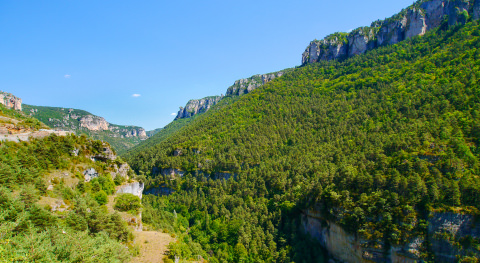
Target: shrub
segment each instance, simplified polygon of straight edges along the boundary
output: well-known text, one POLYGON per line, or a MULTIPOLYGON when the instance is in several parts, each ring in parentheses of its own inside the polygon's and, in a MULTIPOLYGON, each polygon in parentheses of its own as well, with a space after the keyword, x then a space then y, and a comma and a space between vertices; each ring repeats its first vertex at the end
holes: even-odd
POLYGON ((116 198, 115 209, 121 211, 128 211, 136 213, 138 213, 141 207, 141 202, 139 197, 129 193, 124 193, 126 194, 121 194, 116 198))
POLYGON ((107 194, 102 190, 100 190, 100 191, 94 194, 94 198, 100 206, 101 205, 105 205, 107 203, 108 199, 107 194))

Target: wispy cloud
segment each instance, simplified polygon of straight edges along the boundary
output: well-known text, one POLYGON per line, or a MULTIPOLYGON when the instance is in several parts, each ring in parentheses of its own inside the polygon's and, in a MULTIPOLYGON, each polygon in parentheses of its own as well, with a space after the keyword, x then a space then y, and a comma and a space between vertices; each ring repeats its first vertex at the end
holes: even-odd
POLYGON ((64 78, 68 78, 67 79, 71 77, 71 75, 67 74, 66 75, 65 73, 64 78))
POLYGON ((171 116, 176 116, 178 114, 176 113, 171 113, 171 116))
POLYGON ((142 95, 140 94, 132 94, 132 97, 136 97, 134 98, 139 97, 142 95))

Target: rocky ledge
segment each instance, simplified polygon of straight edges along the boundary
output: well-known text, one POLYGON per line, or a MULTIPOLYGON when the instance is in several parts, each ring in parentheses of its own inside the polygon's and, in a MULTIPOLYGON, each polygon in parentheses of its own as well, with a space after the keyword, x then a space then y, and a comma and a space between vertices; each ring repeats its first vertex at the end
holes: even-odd
POLYGON ((3 104, 5 107, 10 108, 21 111, 22 109, 22 99, 17 97, 10 93, 5 93, 7 92, 0 91, 0 104, 3 104))
POLYGON ((175 119, 175 120, 183 118, 188 118, 200 113, 202 113, 208 111, 211 107, 219 102, 223 97, 223 95, 219 96, 213 96, 207 97, 200 99, 191 100, 187 103, 185 107, 180 107, 180 109, 175 119))
POLYGON ((444 0, 434 0, 428 1, 420 0, 408 8, 390 18, 373 22, 370 27, 364 27, 358 28, 349 33, 337 33, 330 35, 323 39, 310 42, 302 56, 302 65, 313 63, 324 60, 333 60, 346 58, 365 53, 367 51, 385 45, 394 44, 409 38, 420 35, 424 35, 427 31, 440 26, 443 22, 449 25, 454 25, 458 23, 465 23, 470 16, 474 19, 480 18, 480 0, 458 0, 454 1, 444 0))

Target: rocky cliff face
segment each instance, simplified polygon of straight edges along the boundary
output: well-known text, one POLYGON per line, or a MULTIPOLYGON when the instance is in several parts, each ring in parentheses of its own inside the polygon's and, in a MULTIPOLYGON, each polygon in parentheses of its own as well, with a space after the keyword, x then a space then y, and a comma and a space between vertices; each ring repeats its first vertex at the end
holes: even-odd
MULTIPOLYGON (((23 111, 26 114, 36 118, 56 130, 68 131, 80 134, 84 133, 96 139, 106 141, 108 142, 120 153, 134 146, 149 137, 144 129, 140 127, 134 126, 118 125, 109 123, 103 118, 82 110, 77 109, 54 107, 35 106, 24 104, 23 111)), ((153 135, 154 131, 149 134, 153 135)))
MULTIPOLYGON (((235 83, 227 89, 226 96, 240 96, 246 94, 259 87, 269 82, 278 77, 281 77, 285 72, 281 71, 267 74, 255 75, 249 78, 242 79, 235 81, 235 83)), ((188 118, 201 113, 208 111, 211 107, 219 102, 225 96, 221 95, 222 96, 212 96, 197 100, 190 100, 185 107, 181 107, 175 119, 175 120, 184 118, 188 118)))
POLYGON ((383 21, 376 21, 369 27, 358 28, 349 33, 337 33, 328 36, 322 40, 315 40, 311 42, 302 55, 302 65, 317 62, 323 60, 330 60, 346 58, 365 53, 367 51, 383 45, 394 44, 404 40, 415 36, 424 35, 426 31, 440 26, 446 17, 448 17, 448 25, 454 25, 458 23, 465 23, 470 14, 474 19, 480 19, 480 0, 458 0, 454 1, 442 0, 435 0, 425 1, 421 0, 400 13, 390 18, 383 21))
POLYGON ((146 131, 143 128, 135 126, 122 126, 109 123, 102 117, 97 116, 83 110, 51 107, 43 107, 39 106, 25 105, 25 113, 37 118, 51 127, 60 130, 68 130, 77 132, 82 131, 90 131, 94 132, 109 131, 113 132, 109 135, 112 137, 126 138, 135 137, 142 139, 148 138, 146 131))
POLYGON ((187 103, 185 107, 181 107, 175 119, 188 118, 200 113, 202 113, 208 111, 211 107, 219 102, 223 97, 223 95, 219 96, 214 96, 208 97, 201 99, 195 100, 191 100, 187 103))
POLYGON ((129 193, 139 197, 141 200, 144 188, 144 184, 140 182, 133 182, 131 183, 124 184, 120 186, 119 186, 116 193, 129 193))
POLYGON ((0 91, 0 104, 3 104, 5 107, 10 108, 21 111, 22 109, 22 99, 17 97, 10 93, 5 93, 7 92, 0 91))
MULTIPOLYGON (((80 127, 83 127, 91 131, 97 131, 108 130, 109 128, 109 123, 105 121, 105 119, 104 118, 92 115, 87 115, 85 116, 80 118, 80 127)), ((68 119, 68 114, 67 117, 68 119)))
POLYGON ((226 95, 229 96, 235 95, 240 96, 244 94, 246 94, 272 80, 283 75, 285 73, 281 71, 279 72, 271 73, 269 74, 255 75, 249 78, 237 80, 234 84, 227 89, 226 95))
POLYGON ((361 238, 357 235, 349 234, 339 225, 332 221, 325 218, 321 213, 317 207, 304 211, 302 217, 302 226, 304 231, 319 241, 323 248, 327 250, 331 256, 342 262, 393 262, 412 263, 421 261, 421 248, 429 245, 429 249, 434 255, 436 262, 456 262, 458 256, 472 255, 478 257, 480 256, 480 252, 475 247, 461 246, 462 240, 472 239, 474 240, 480 238, 480 226, 476 224, 474 216, 454 213, 431 213, 428 222, 428 232, 426 236, 418 236, 413 238, 409 243, 398 246, 386 246, 383 244, 378 244, 374 247, 369 245, 369 241, 361 238))

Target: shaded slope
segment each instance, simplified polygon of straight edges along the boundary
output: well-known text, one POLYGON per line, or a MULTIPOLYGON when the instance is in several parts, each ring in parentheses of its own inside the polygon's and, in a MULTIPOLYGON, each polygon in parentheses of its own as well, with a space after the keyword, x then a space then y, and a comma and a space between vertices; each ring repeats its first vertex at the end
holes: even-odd
MULTIPOLYGON (((134 169, 148 174, 154 167, 183 169, 194 175, 200 170, 208 174, 217 171, 227 171, 238 174, 237 180, 224 184, 205 181, 202 176, 192 179, 187 175, 179 195, 171 197, 172 206, 187 212, 183 215, 188 218, 196 212, 208 211, 212 221, 217 219, 227 225, 221 218, 226 216, 246 229, 260 218, 262 223, 256 231, 268 234, 271 224, 275 229, 272 239, 256 237, 246 240, 238 236, 227 242, 231 249, 240 243, 249 251, 251 259, 268 260, 269 256, 280 258, 282 254, 295 259, 302 248, 295 245, 296 228, 291 228, 300 209, 320 203, 326 217, 336 221, 350 233, 355 233, 370 241, 365 246, 386 249, 391 246, 400 246, 425 233, 425 225, 417 224, 430 211, 459 211, 476 214, 480 206, 479 152, 480 134, 480 88, 478 82, 480 78, 480 29, 476 21, 463 26, 455 26, 446 31, 430 31, 425 36, 412 38, 396 45, 380 48, 341 62, 331 61, 318 63, 294 70, 238 99, 214 108, 203 119, 193 122, 156 145, 149 146, 127 158, 134 169), (268 255, 258 254, 250 242, 270 242, 275 242, 268 255), (262 204, 269 208, 262 214, 257 211, 262 204), (173 154, 176 149, 181 149, 182 154, 177 156, 173 154), (251 198, 255 201, 256 205, 249 206, 251 198)), ((197 240, 207 239, 202 245, 213 249, 219 259, 224 251, 205 225, 197 225, 197 240)), ((426 243, 419 253, 419 257, 434 260, 438 253, 426 243)), ((474 248, 460 244, 459 256, 478 255, 474 248)))

